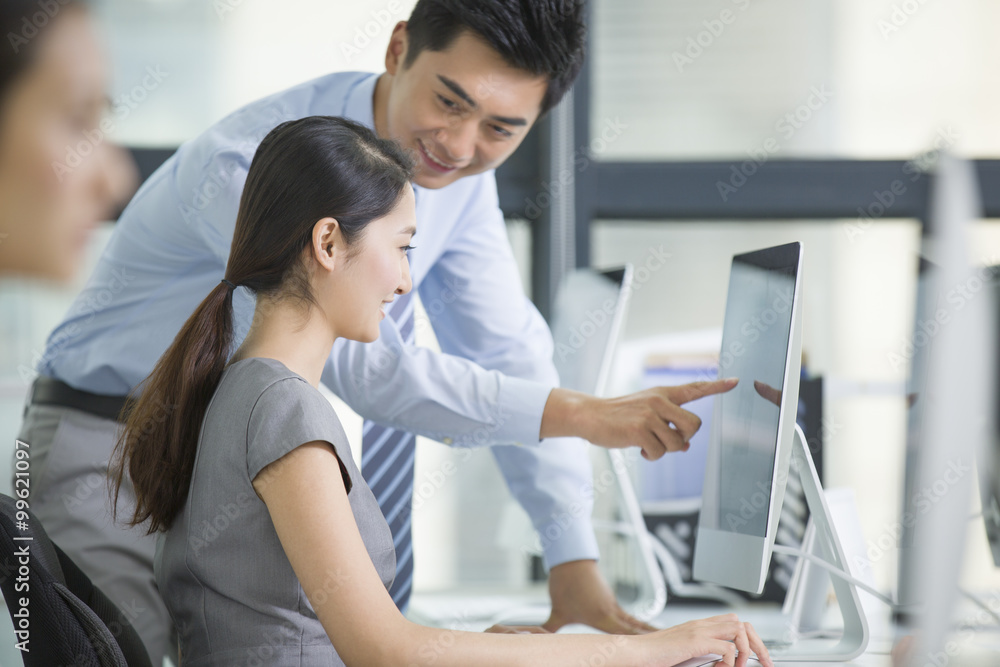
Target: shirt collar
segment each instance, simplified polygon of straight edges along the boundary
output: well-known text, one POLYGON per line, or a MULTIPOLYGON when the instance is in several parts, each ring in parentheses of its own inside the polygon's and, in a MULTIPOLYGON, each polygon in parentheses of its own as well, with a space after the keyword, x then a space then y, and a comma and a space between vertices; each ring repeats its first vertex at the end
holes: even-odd
POLYGON ((348 94, 344 105, 343 116, 360 123, 374 130, 374 102, 373 98, 375 86, 380 75, 374 74, 361 79, 354 86, 348 94))

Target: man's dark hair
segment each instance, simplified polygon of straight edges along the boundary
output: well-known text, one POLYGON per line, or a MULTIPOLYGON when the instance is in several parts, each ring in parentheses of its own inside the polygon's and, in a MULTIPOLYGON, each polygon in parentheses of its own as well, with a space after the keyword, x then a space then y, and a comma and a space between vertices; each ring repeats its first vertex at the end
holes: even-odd
POLYGON ((409 45, 403 67, 410 67, 421 52, 427 50, 440 52, 448 49, 462 32, 469 31, 485 41, 511 66, 534 74, 548 76, 548 88, 542 101, 540 115, 544 114, 560 101, 579 73, 584 60, 586 35, 583 0, 418 0, 408 21, 409 45))

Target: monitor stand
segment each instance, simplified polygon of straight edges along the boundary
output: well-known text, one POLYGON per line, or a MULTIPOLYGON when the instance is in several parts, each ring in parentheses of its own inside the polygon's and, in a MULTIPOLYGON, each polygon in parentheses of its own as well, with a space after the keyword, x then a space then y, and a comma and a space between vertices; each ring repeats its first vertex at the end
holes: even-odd
MULTIPOLYGON (((789 646, 778 646, 768 650, 774 662, 799 661, 849 661, 862 654, 867 647, 870 635, 867 621, 855 585, 831 574, 830 576, 843 620, 844 630, 840 639, 797 638, 789 646)), ((806 443, 806 439, 800 427, 796 424, 790 464, 798 472, 816 533, 815 548, 818 556, 843 572, 850 573, 848 562, 825 499, 820 481, 806 443)))

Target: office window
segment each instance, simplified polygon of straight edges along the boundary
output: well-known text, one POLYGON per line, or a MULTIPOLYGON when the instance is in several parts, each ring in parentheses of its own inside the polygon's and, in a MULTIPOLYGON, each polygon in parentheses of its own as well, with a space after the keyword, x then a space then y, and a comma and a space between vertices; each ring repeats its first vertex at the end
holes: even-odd
POLYGON ((1000 6, 990 0, 958 0, 946 3, 905 3, 889 0, 710 0, 695 3, 677 0, 594 0, 593 99, 592 147, 606 160, 725 159, 763 150, 773 157, 903 157, 923 152, 935 144, 951 146, 961 153, 982 157, 1000 154, 1000 74, 993 65, 1000 55, 993 28, 1000 23, 1000 6))

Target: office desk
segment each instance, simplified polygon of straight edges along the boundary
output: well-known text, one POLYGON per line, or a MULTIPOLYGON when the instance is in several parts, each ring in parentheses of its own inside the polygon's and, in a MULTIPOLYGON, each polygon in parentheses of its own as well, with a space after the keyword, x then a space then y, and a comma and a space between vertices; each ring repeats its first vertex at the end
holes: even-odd
MULTIPOLYGON (((785 630, 779 606, 773 602, 768 604, 752 604, 743 609, 735 609, 711 605, 668 605, 664 611, 652 620, 651 624, 657 627, 669 627, 691 620, 731 612, 737 613, 741 620, 750 622, 763 638, 782 636, 785 630)), ((783 667, 799 667, 803 665, 815 666, 819 664, 832 666, 847 665, 854 667, 891 667, 891 659, 889 655, 893 645, 890 626, 887 618, 870 621, 870 629, 872 636, 865 654, 849 662, 782 662, 777 664, 783 667)))
MULTIPOLYGON (((472 631, 482 631, 496 622, 515 624, 539 624, 547 620, 549 599, 544 585, 512 592, 508 589, 489 587, 472 588, 461 592, 414 593, 407 616, 414 621, 426 625, 472 631), (501 619, 496 616, 502 610, 508 610, 501 619)), ((734 611, 761 630, 779 628, 781 623, 779 606, 773 604, 751 605, 739 610, 717 606, 668 604, 667 608, 650 622, 657 627, 670 627, 687 621, 734 611)), ((928 658, 918 663, 919 667, 965 667, 1000 667, 1000 628, 995 632, 982 633, 960 645, 956 655, 944 656, 948 662, 928 658)), ((871 638, 865 654, 849 662, 781 662, 779 667, 798 667, 824 665, 831 667, 846 665, 853 667, 893 667, 889 654, 896 639, 894 628, 889 624, 887 611, 885 618, 869 619, 871 638)))

